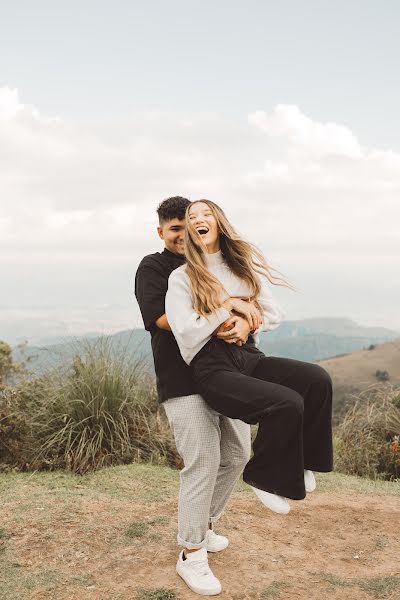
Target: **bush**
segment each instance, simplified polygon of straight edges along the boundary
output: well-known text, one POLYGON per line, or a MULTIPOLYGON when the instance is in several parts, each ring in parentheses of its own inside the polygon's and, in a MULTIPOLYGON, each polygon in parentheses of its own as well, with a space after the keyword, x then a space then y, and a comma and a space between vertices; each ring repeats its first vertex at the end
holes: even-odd
POLYGON ((378 381, 387 381, 390 379, 388 371, 382 371, 378 370, 375 372, 375 376, 378 381))
POLYGON ((3 390, 7 386, 8 381, 14 374, 19 372, 23 369, 23 365, 19 364, 20 363, 15 364, 12 359, 12 350, 10 346, 5 342, 0 339, 0 390, 3 390))
POLYGON ((166 420, 161 418, 154 381, 143 373, 140 362, 129 359, 126 352, 112 349, 110 338, 102 337, 95 342, 86 340, 78 343, 73 362, 63 367, 54 369, 39 379, 21 384, 6 392, 0 403, 0 448, 6 456, 5 462, 21 469, 49 469, 64 468, 80 474, 107 465, 135 462, 149 462, 177 466, 177 451, 166 420))
POLYGON ((400 478, 400 391, 389 384, 386 386, 377 388, 374 398, 366 400, 363 392, 359 397, 354 407, 347 415, 337 431, 337 437, 335 441, 336 459, 335 470, 349 474, 389 480, 400 478))
POLYGON ((45 377, 34 380, 24 381, 13 387, 5 387, 0 393, 0 470, 8 470, 12 467, 23 470, 29 469, 33 451, 37 448, 37 441, 33 435, 31 423, 32 417, 39 408, 46 403, 46 394, 48 383, 45 377))

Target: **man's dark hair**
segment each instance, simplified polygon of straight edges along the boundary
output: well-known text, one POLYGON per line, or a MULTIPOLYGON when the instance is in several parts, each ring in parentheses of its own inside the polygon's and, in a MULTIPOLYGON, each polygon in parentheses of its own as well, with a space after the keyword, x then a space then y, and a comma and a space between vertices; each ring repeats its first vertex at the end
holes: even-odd
POLYGON ((184 218, 186 209, 190 202, 187 198, 176 196, 165 199, 165 200, 160 203, 157 209, 159 220, 160 225, 165 222, 167 222, 175 218, 181 220, 184 218))

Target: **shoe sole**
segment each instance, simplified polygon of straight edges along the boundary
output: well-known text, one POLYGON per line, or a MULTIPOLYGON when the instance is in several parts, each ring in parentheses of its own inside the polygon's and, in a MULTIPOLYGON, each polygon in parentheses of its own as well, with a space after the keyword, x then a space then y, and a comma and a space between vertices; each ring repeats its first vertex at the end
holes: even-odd
POLYGON ((310 478, 311 480, 311 485, 309 485, 307 487, 306 478, 305 476, 305 489, 307 493, 311 493, 311 492, 315 491, 316 487, 316 483, 315 476, 314 476, 310 478))
POLYGON ((264 501, 255 490, 259 489, 252 486, 251 486, 255 494, 260 501, 263 505, 264 506, 273 512, 278 514, 282 514, 287 515, 290 511, 290 505, 288 505, 287 509, 281 510, 278 509, 274 507, 272 507, 265 503, 264 501))
POLYGON ((208 596, 220 594, 222 590, 222 586, 218 591, 205 591, 195 587, 189 584, 184 577, 179 571, 177 566, 176 570, 177 574, 181 577, 188 587, 194 592, 200 595, 204 595, 208 596))
POLYGON ((221 551, 228 547, 229 543, 229 541, 227 545, 223 547, 218 549, 210 549, 206 547, 207 551, 210 552, 215 552, 213 553, 221 551))

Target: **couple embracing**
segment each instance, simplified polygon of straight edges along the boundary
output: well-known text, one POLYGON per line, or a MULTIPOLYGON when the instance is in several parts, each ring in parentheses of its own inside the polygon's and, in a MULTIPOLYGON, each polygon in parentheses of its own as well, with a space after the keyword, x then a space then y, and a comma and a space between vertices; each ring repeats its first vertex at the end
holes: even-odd
POLYGON ((300 500, 316 488, 313 471, 328 472, 332 470, 332 435, 331 424, 332 382, 328 373, 318 365, 286 358, 267 356, 257 348, 258 332, 276 329, 285 315, 270 292, 269 283, 289 286, 284 279, 272 275, 272 268, 258 249, 239 235, 218 205, 208 200, 191 201, 178 196, 162 201, 157 210, 159 220, 158 235, 164 242, 164 251, 143 257, 136 274, 135 291, 146 330, 150 331, 159 399, 164 407, 184 467, 180 472, 177 543, 182 547, 175 569, 192 591, 202 595, 216 595, 222 591, 221 584, 209 567, 207 552, 217 552, 227 547, 229 540, 213 531, 213 525, 220 517, 241 473, 264 506, 276 513, 287 514, 290 510, 289 500, 300 500), (258 424, 257 435, 251 445, 251 424, 258 424))

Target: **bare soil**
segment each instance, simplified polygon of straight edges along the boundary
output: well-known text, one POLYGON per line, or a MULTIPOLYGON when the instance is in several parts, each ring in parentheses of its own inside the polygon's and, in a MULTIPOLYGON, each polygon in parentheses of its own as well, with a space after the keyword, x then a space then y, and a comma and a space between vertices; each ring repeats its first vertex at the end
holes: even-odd
MULTIPOLYGON (((221 600, 254 600, 272 598, 304 600, 344 599, 361 600, 373 597, 400 598, 400 588, 385 587, 385 581, 395 583, 400 575, 400 497, 364 495, 356 492, 315 492, 300 502, 291 502, 292 509, 288 516, 277 515, 266 509, 253 494, 232 496, 222 517, 215 527, 215 531, 228 537, 231 543, 224 551, 209 554, 209 564, 223 585, 221 600), (379 589, 377 577, 386 578, 379 589)), ((177 524, 177 498, 169 498, 163 502, 133 503, 124 499, 86 497, 57 499, 50 492, 25 506, 18 500, 6 503, 2 510, 1 520, 3 549, 2 560, 7 561, 8 569, 1 571, 0 588, 18 590, 12 596, 0 595, 8 600, 26 599, 87 600, 136 599, 138 587, 173 589, 181 600, 191 600, 201 597, 191 592, 174 570, 179 550, 176 542, 177 524), (128 527, 137 522, 145 523, 141 537, 128 537, 128 527), (6 577, 16 580, 11 586, 6 577), (25 583, 18 588, 18 581, 25 583)))

